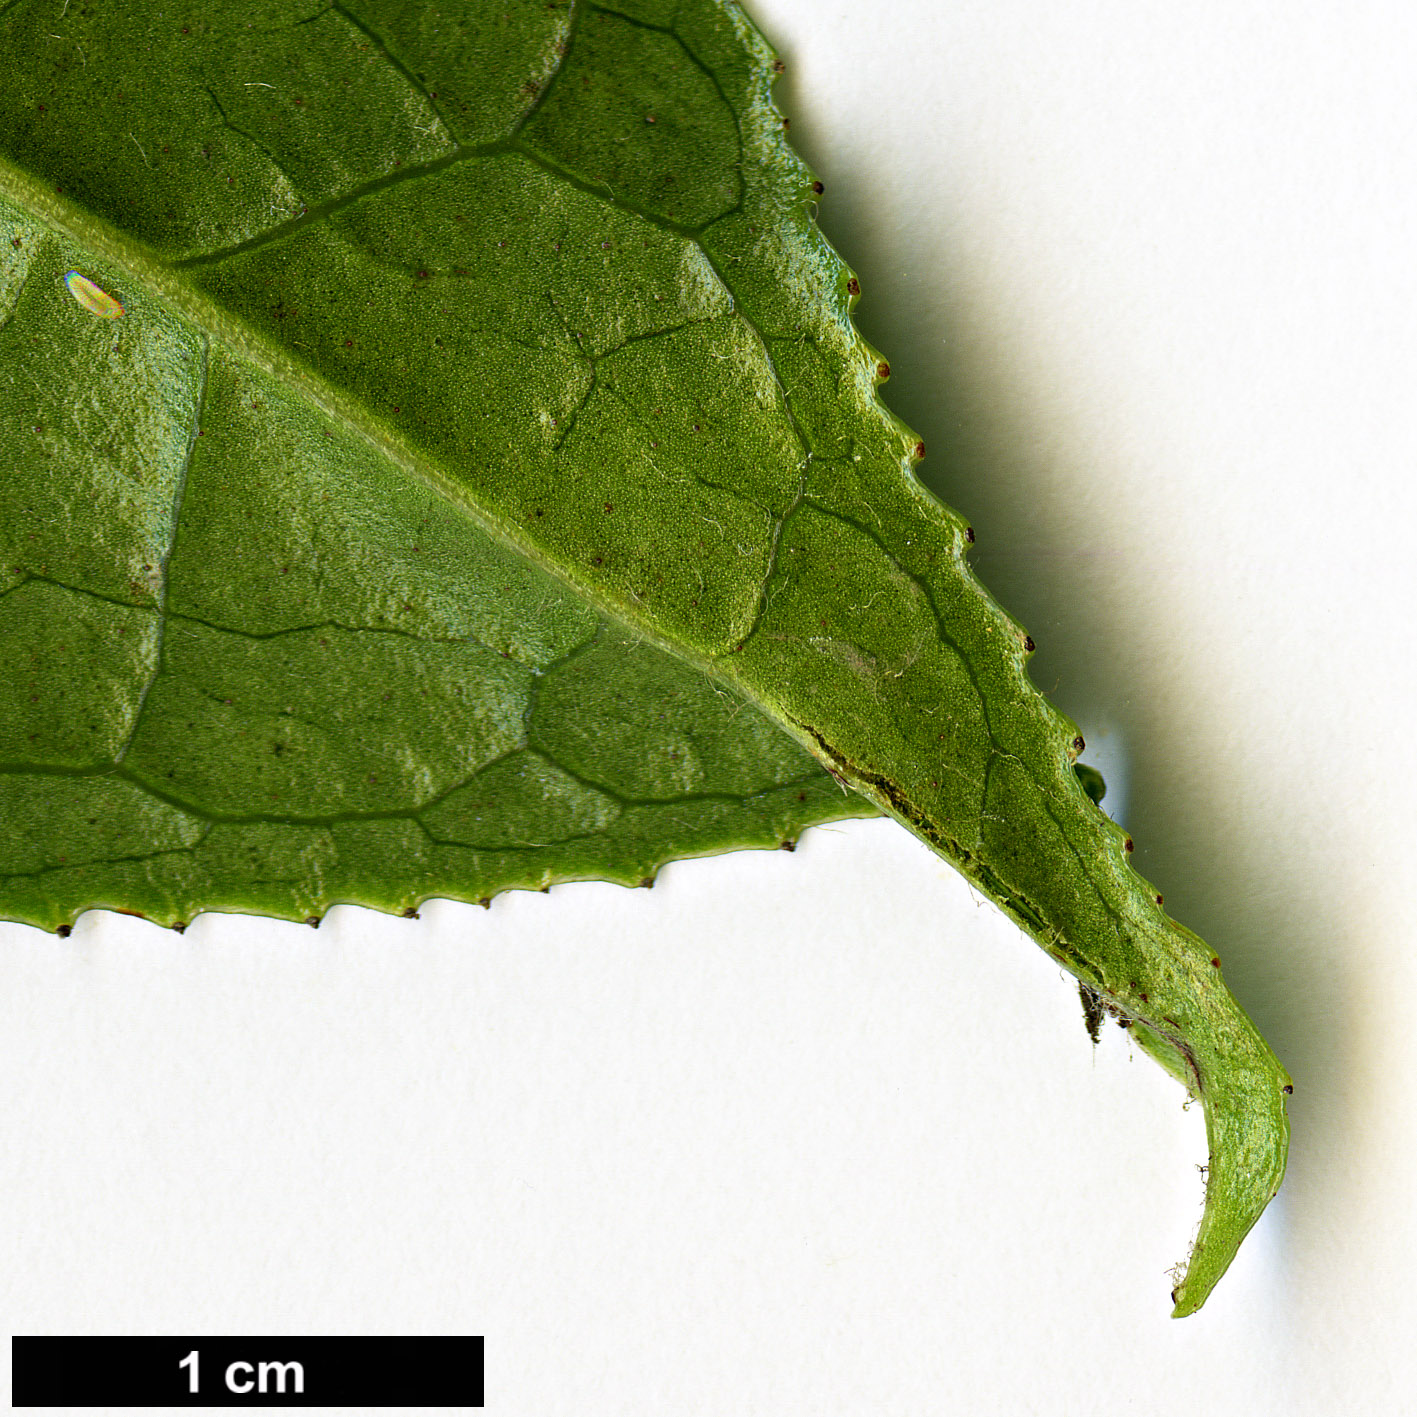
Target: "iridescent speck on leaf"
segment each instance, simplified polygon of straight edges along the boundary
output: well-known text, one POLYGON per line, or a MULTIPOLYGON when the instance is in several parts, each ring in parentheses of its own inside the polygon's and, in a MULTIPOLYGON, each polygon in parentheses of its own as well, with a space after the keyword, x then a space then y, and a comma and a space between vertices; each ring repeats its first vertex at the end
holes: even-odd
POLYGON ((118 300, 76 270, 69 270, 63 278, 70 293, 81 307, 93 315, 107 319, 117 319, 124 315, 124 307, 118 300))

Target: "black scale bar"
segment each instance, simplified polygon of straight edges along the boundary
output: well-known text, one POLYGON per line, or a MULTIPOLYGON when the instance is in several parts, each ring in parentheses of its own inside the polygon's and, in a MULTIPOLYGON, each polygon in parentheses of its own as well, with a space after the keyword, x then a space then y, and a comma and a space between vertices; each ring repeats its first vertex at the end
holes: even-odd
POLYGON ((174 1406, 292 1407, 307 1406, 400 1407, 483 1407, 484 1337, 15 1337, 11 1339, 13 1407, 82 1406, 135 1407, 174 1406))

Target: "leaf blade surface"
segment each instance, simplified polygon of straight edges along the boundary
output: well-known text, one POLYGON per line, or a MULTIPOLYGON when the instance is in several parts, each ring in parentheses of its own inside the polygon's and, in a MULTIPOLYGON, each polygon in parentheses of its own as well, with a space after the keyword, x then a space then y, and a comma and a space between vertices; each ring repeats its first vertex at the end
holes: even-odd
MULTIPOLYGON (((817 184, 786 146, 770 96, 773 56, 733 6, 644 4, 513 11, 497 44, 412 28, 404 6, 337 5, 313 17, 276 6, 245 32, 147 23, 145 62, 164 82, 100 165, 94 145, 18 112, 5 184, 15 215, 126 307, 110 357, 128 357, 144 378, 101 365, 100 335, 81 331, 89 381, 141 389, 146 435, 97 458, 84 395, 71 385, 51 424, 67 428, 123 522, 129 586, 100 592, 155 622, 134 654, 157 666, 139 686, 115 764, 174 809, 199 798, 218 817, 195 847, 252 879, 324 880, 335 863, 415 858, 416 842, 369 824, 415 813, 471 850, 498 850, 477 810, 534 789, 558 830, 602 832, 613 808, 704 809, 684 756, 615 790, 559 760, 616 737, 564 718, 552 751, 526 722, 536 670, 483 626, 476 656, 425 643, 414 666, 391 606, 377 625, 342 622, 338 570, 288 596, 261 532, 281 518, 274 493, 241 530, 242 453, 288 446, 291 467, 319 466, 321 439, 348 461, 362 457, 481 531, 566 601, 541 634, 566 639, 576 614, 600 624, 586 658, 642 639, 661 655, 655 681, 694 671, 751 704, 871 802, 917 832, 1137 1027, 1137 1036, 1204 1101, 1213 1152, 1207 1210, 1177 1312, 1201 1303, 1283 1174, 1285 1075, 1225 988, 1209 950, 1164 915, 1155 891, 1130 869, 1126 836, 1097 810, 1072 771, 1081 740, 1027 681, 1028 640, 975 582, 965 561, 970 529, 922 489, 910 471, 924 450, 875 397, 886 368, 850 324, 856 282, 810 221, 817 184), (367 666, 398 703, 348 716, 367 666), (354 822, 372 838, 358 847, 291 831, 354 822), (263 711, 234 730, 241 686, 256 682, 263 711), (457 75, 498 54, 477 102, 457 75), (128 477, 141 448, 166 450, 142 479, 128 477), (221 619, 233 583, 241 588, 242 626, 221 619), (334 740, 358 771, 325 767, 334 740), (418 696, 449 707, 429 718, 418 696)), ((727 729, 710 756, 740 805, 785 790, 801 810, 771 798, 770 826, 787 834, 836 805, 822 773, 763 779, 764 762, 792 759, 770 734, 727 729)), ((58 56, 49 83, 69 103, 111 99, 129 64, 127 17, 86 17, 85 50, 122 56, 95 76, 58 56)), ((146 861, 193 849, 191 822, 161 817, 146 861)), ((36 13, 22 4, 3 17, 16 31, 36 13)), ((94 552, 92 575, 113 580, 110 558, 94 552)), ((137 404, 104 426, 137 427, 137 404)), ((309 514, 304 545, 317 544, 322 518, 309 514)), ((471 596, 495 620, 497 593, 471 596)))

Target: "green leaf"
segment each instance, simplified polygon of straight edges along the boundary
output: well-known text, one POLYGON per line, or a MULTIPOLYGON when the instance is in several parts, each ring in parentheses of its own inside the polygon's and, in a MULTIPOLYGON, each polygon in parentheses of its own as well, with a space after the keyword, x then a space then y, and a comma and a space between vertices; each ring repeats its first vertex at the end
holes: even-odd
POLYGON ((888 369, 850 322, 858 285, 811 220, 819 185, 787 146, 769 92, 777 63, 739 9, 723 0, 468 6, 464 23, 399 0, 253 5, 185 22, 144 6, 51 8, 21 0, 1 11, 0 434, 6 440, 0 640, 21 672, 4 688, 0 911, 52 927, 103 904, 178 923, 212 907, 316 917, 337 899, 407 910, 432 893, 467 898, 570 878, 640 881, 674 856, 790 840, 808 823, 883 809, 901 820, 1021 924, 1204 1103, 1211 1149, 1206 1209, 1175 1312, 1198 1308, 1281 1180, 1288 1077, 1228 992, 1209 948, 1167 917, 1074 762, 1083 742, 1027 680, 1030 641, 976 583, 965 560, 973 532, 913 478, 923 448, 876 398, 888 369))

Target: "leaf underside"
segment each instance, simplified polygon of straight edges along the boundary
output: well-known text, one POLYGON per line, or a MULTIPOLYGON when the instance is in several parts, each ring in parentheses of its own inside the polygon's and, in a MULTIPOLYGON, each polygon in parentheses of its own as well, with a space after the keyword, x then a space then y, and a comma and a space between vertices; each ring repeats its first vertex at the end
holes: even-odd
POLYGON ((30 382, 11 383, 30 426, 17 421, 31 466, 68 469, 84 461, 81 441, 96 428, 119 439, 84 481, 49 476, 10 488, 0 652, 19 671, 0 684, 0 886, 7 913, 55 929, 93 905, 112 905, 177 925, 210 908, 315 920, 339 900, 408 912, 430 896, 483 900, 503 889, 587 878, 644 884, 666 860, 746 845, 779 846, 814 822, 874 812, 738 695, 591 609, 538 567, 508 551, 445 499, 396 475, 361 441, 331 429, 274 381, 175 323, 145 330, 139 364, 151 368, 153 335, 164 338, 164 382, 91 372, 130 357, 49 278, 82 254, 10 221, 43 278, 28 280, 0 341, 28 343, 30 382), (54 357, 54 327, 72 328, 88 368, 54 357), (136 458, 159 470, 149 499, 124 476, 136 458), (156 406, 139 449, 127 432, 156 406))
POLYGON ((1281 1069, 1225 988, 1211 951, 1168 917, 1072 769, 1080 739, 1027 681, 1028 640, 975 583, 963 557, 973 533, 913 479, 921 447, 875 396, 886 367, 853 330, 857 283, 810 220, 818 185, 783 140, 771 52, 735 6, 718 0, 471 4, 451 13, 392 0, 250 5, 202 18, 15 0, 0 16, 0 437, 9 474, 0 489, 0 644, 19 671, 0 690, 0 912, 53 927, 104 904, 175 923, 211 907, 315 917, 336 899, 406 910, 430 894, 479 899, 503 888, 590 877, 638 883, 675 856, 789 841, 809 823, 886 809, 958 867, 1100 997, 1205 1104, 1212 1151, 1206 1211, 1176 1312, 1197 1308, 1281 1179, 1286 1141, 1281 1069), (63 279, 72 270, 123 307, 113 310, 63 279))

